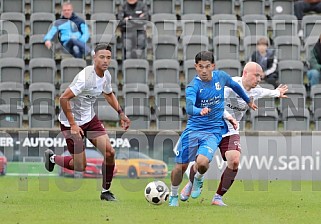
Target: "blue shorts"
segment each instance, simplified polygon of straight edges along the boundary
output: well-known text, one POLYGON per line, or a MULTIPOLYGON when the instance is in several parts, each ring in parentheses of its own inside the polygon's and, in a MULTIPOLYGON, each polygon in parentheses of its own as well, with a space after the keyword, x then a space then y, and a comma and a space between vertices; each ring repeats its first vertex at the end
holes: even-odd
POLYGON ((175 161, 177 163, 183 164, 191 162, 196 160, 196 156, 200 154, 207 157, 211 161, 218 146, 222 138, 221 134, 208 132, 192 131, 184 131, 181 136, 178 143, 175 147, 174 152, 176 154, 175 161))

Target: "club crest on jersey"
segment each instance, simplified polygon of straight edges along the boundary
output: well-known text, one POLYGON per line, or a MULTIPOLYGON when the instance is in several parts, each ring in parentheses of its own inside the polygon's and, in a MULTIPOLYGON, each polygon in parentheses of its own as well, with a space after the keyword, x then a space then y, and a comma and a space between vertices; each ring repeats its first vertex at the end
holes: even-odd
POLYGON ((221 90, 221 87, 219 82, 216 82, 215 84, 216 90, 221 90))

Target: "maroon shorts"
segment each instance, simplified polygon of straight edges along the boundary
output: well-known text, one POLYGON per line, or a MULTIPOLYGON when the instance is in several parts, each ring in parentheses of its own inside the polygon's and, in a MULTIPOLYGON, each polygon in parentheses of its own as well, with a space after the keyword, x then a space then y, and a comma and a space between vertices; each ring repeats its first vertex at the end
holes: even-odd
POLYGON ((236 150, 240 152, 241 152, 240 137, 238 134, 234 134, 229 136, 223 137, 218 147, 220 148, 221 155, 224 161, 226 161, 225 153, 228 151, 232 150, 236 150))
POLYGON ((66 140, 67 146, 68 151, 72 154, 76 154, 80 153, 84 151, 85 147, 84 137, 85 137, 90 140, 98 137, 104 135, 108 134, 107 133, 102 123, 98 119, 96 115, 95 115, 91 121, 85 124, 80 126, 84 132, 84 136, 82 136, 82 139, 78 140, 74 140, 73 137, 70 132, 70 127, 67 127, 62 124, 60 124, 61 130, 66 140))

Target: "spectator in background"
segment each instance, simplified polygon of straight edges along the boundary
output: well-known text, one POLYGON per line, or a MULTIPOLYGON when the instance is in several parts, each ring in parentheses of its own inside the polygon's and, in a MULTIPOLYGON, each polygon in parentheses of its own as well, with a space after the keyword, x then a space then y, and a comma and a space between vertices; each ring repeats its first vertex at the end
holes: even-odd
POLYGON ((262 80, 264 80, 268 83, 273 85, 276 88, 278 86, 278 82, 277 65, 278 61, 274 49, 270 49, 268 48, 269 44, 269 42, 267 38, 266 37, 262 37, 258 39, 257 44, 257 49, 252 55, 250 59, 250 61, 256 62, 257 63, 262 67, 264 74, 262 78, 262 80))
POLYGON ((118 19, 120 22, 121 31, 122 31, 123 44, 125 51, 125 59, 132 58, 144 58, 144 51, 146 47, 146 22, 149 18, 148 9, 147 5, 144 2, 136 0, 127 0, 123 5, 121 9, 118 14, 118 19))
POLYGON ((73 11, 73 7, 70 2, 66 2, 62 4, 62 16, 59 20, 55 21, 53 25, 44 38, 45 45, 49 50, 52 46, 51 41, 58 31, 59 40, 65 49, 76 58, 81 58, 85 56, 90 52, 90 48, 86 44, 90 36, 88 27, 85 23, 85 21, 76 15, 73 11))
POLYGON ((320 36, 314 47, 312 49, 310 54, 309 63, 309 69, 307 73, 308 78, 309 80, 310 86, 312 86, 320 83, 321 62, 321 34, 320 36))
MULTIPOLYGON (((321 0, 301 0, 294 3, 294 11, 295 15, 299 21, 299 25, 301 25, 301 21, 305 13, 313 11, 317 13, 321 13, 321 0)), ((303 31, 300 27, 298 35, 299 37, 303 37, 303 31)))

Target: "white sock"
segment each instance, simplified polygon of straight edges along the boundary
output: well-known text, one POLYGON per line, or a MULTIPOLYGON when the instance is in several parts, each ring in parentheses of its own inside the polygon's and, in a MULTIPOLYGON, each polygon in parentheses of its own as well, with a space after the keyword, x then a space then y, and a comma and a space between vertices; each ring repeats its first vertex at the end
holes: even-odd
POLYGON ((195 173, 195 178, 199 180, 202 179, 203 175, 204 174, 201 174, 197 171, 196 175, 195 173))
POLYGON ((107 190, 103 188, 102 189, 101 193, 108 192, 109 190, 108 188, 107 190))
POLYGON ((171 185, 171 196, 178 196, 178 192, 179 186, 180 185, 176 186, 171 185))
POLYGON ((50 160, 50 162, 55 163, 55 157, 56 155, 55 154, 53 155, 49 158, 50 160))

